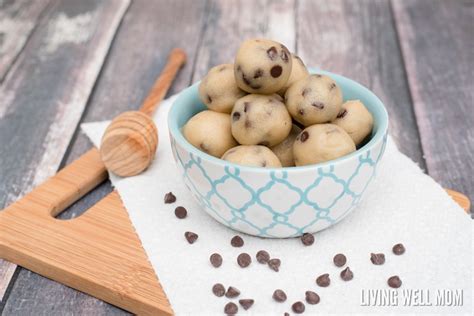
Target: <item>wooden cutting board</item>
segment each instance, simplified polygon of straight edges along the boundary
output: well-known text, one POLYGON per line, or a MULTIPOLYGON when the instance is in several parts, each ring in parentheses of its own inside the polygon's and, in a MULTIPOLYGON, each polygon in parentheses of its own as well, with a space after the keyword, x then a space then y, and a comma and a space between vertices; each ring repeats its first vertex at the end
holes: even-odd
MULTIPOLYGON (((58 220, 55 216, 106 179, 108 175, 97 150, 93 149, 84 155, 18 201, 0 212, 0 257, 54 280, 91 295, 136 314, 151 315, 172 315, 173 311, 135 232, 117 191, 112 192, 78 218, 70 220, 58 220)), ((455 191, 446 190, 468 213, 471 203, 467 197, 455 191)))

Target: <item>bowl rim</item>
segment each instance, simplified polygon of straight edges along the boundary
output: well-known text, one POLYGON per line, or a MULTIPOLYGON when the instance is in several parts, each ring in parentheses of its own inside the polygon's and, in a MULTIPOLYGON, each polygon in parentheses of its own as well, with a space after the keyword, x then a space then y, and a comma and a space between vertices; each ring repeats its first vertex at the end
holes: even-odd
POLYGON ((369 89, 363 85, 353 80, 338 74, 314 68, 308 68, 310 74, 318 74, 327 75, 340 81, 352 85, 357 90, 361 90, 375 100, 375 105, 382 110, 381 120, 377 122, 379 125, 375 135, 363 146, 350 154, 331 160, 315 164, 302 166, 282 167, 269 168, 248 166, 241 165, 218 158, 208 154, 198 149, 188 142, 182 134, 181 129, 178 125, 178 118, 177 109, 180 103, 184 102, 192 92, 192 88, 199 85, 199 81, 183 90, 178 97, 172 104, 168 114, 168 128, 169 132, 177 143, 190 153, 202 159, 214 164, 224 167, 232 166, 241 170, 256 173, 267 173, 277 171, 290 171, 290 172, 315 170, 322 167, 332 166, 344 163, 358 157, 362 154, 366 153, 383 141, 384 137, 388 130, 388 113, 382 101, 369 89))

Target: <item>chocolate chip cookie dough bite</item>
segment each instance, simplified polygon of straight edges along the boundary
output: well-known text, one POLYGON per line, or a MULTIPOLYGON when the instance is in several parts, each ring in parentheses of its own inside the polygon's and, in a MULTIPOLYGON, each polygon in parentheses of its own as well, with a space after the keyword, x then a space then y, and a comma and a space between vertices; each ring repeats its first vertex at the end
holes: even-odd
POLYGON ((296 166, 300 166, 320 163, 338 158, 348 154, 356 150, 355 144, 350 136, 339 126, 332 124, 317 124, 306 128, 298 135, 293 146, 293 152, 296 166))
POLYGON ((291 55, 292 59, 292 67, 289 79, 282 89, 281 88, 278 92, 279 95, 284 96, 286 91, 291 85, 297 81, 309 76, 309 72, 306 67, 301 58, 294 54, 291 55))
POLYGON ((207 75, 202 80, 199 86, 199 96, 202 102, 211 110, 224 113, 230 113, 235 103, 240 98, 247 94, 238 87, 235 80, 233 64, 221 64, 210 69, 207 75))
POLYGON ((243 42, 238 50, 234 64, 234 71, 235 77, 238 87, 245 91, 250 93, 267 94, 271 94, 276 92, 283 88, 289 79, 292 67, 292 61, 291 54, 285 46, 277 42, 265 39, 252 39, 243 42))
POLYGON ((283 167, 288 167, 295 166, 293 154, 293 145, 295 141, 297 136, 302 130, 298 126, 293 124, 292 128, 289 134, 286 139, 279 144, 270 148, 273 152, 279 159, 283 167))
POLYGON ((372 115, 363 104, 360 100, 349 100, 342 105, 342 108, 336 118, 332 123, 344 129, 349 135, 353 140, 356 146, 360 145, 371 133, 373 126, 373 119, 372 115))
POLYGON ((325 75, 313 74, 292 84, 285 93, 285 102, 290 113, 294 119, 305 126, 309 126, 314 124, 327 123, 335 119, 341 109, 343 101, 342 91, 333 79, 325 75))
POLYGON ((191 118, 183 127, 183 134, 187 141, 197 148, 211 155, 219 158, 229 149, 238 145, 232 136, 230 118, 229 114, 221 113, 207 110, 198 113, 191 118))
POLYGON ((233 148, 227 151, 222 157, 222 159, 238 164, 247 166, 260 167, 273 168, 277 168, 282 166, 277 156, 268 148, 264 146, 254 145, 242 145, 233 148))
POLYGON ((288 112, 280 96, 276 94, 268 95, 250 94, 241 98, 236 102, 231 115, 231 129, 233 137, 242 145, 256 145, 273 146, 278 144, 284 140, 288 135, 292 127, 291 117, 288 112))

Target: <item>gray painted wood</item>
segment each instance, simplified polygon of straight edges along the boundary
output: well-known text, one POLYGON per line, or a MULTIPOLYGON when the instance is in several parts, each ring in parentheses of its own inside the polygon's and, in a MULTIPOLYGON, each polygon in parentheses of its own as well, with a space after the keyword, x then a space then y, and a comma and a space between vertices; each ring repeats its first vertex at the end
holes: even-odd
MULTIPOLYGON (((190 84, 195 56, 204 22, 205 1, 160 1, 136 0, 133 1, 122 22, 89 102, 83 121, 93 121, 109 119, 126 110, 137 109, 163 67, 170 50, 175 47, 183 47, 188 54, 188 63, 180 73, 170 92, 172 94, 184 88, 190 84), (188 26, 177 27, 176 12, 180 12, 179 21, 186 21, 188 26), (176 36, 177 31, 180 35, 176 36)), ((29 315, 33 313, 38 315, 119 315, 128 313, 106 303, 47 279, 26 270, 22 270, 13 286, 4 309, 4 315, 29 315)), ((99 187, 60 215, 61 218, 70 218, 78 216, 111 190, 110 183, 105 183, 99 187)), ((69 163, 92 146, 83 134, 77 133, 62 163, 69 163)))
POLYGON ((473 84, 474 64, 474 1, 410 1, 393 1, 393 10, 396 18, 399 36, 407 71, 411 94, 414 102, 414 107, 420 132, 422 147, 425 154, 429 174, 444 186, 467 194, 472 202, 474 199, 474 103, 474 88, 473 84))
POLYGON ((34 29, 41 14, 47 6, 50 0, 39 0, 35 1, 23 0, 16 0, 14 1, 0 1, 0 83, 2 81, 14 61, 24 46, 34 29))
MULTIPOLYGON (((96 2, 92 0, 82 1, 53 1, 47 9, 31 37, 11 68, 0 88, 0 206, 4 206, 20 197, 26 192, 56 172, 81 116, 118 25, 128 5, 128 0, 96 2)), ((1 261, 0 266, 0 294, 3 294, 14 268, 11 264, 1 261)))
POLYGON ((388 0, 365 0, 361 1, 339 0, 332 1, 300 1, 297 10, 297 51, 306 64, 344 75, 361 83, 376 93, 385 104, 390 116, 390 132, 401 150, 424 168, 424 162, 420 148, 419 137, 415 119, 412 110, 410 97, 405 78, 404 66, 402 60, 388 0))
POLYGON ((224 63, 233 63, 236 52, 241 42, 246 39, 259 37, 270 38, 280 41, 287 46, 290 50, 294 50, 295 44, 294 12, 295 0, 281 0, 277 1, 261 0, 247 0, 245 1, 211 1, 208 12, 202 42, 199 48, 195 69, 193 76, 193 82, 200 80, 208 71, 212 67, 224 63))

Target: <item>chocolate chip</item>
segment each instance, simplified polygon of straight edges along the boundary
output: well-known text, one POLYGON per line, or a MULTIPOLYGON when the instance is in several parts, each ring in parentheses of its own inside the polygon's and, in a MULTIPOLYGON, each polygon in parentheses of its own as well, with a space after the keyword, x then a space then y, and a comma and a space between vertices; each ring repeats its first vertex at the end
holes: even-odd
POLYGON ((304 88, 302 91, 301 95, 304 97, 305 97, 305 95, 309 93, 310 91, 311 93, 311 89, 309 88, 304 88))
POLYGON ((273 66, 270 71, 271 76, 275 78, 278 78, 281 74, 283 70, 281 66, 277 65, 275 66, 273 66))
POLYGON ((175 216, 180 219, 184 219, 187 215, 187 211, 184 207, 180 206, 179 206, 175 208, 175 216))
POLYGON ((306 291, 305 294, 305 299, 308 304, 314 305, 319 303, 320 302, 320 298, 318 294, 312 291, 306 291))
POLYGON ((226 291, 225 290, 224 286, 220 283, 217 283, 213 285, 212 290, 213 294, 217 296, 217 297, 221 297, 224 296, 226 291))
POLYGON ((267 50, 267 54, 270 59, 273 60, 277 57, 278 53, 276 47, 273 46, 271 47, 267 50))
POLYGON ((208 103, 212 103, 212 97, 211 99, 210 95, 207 95, 208 103))
POLYGON ((399 244, 394 245, 392 249, 392 250, 395 255, 401 255, 405 253, 405 248, 403 244, 399 243, 399 244))
POLYGON ((319 74, 313 74, 312 76, 316 78, 320 78, 323 76, 319 74))
POLYGON ((270 259, 270 256, 268 252, 264 250, 261 250, 257 252, 256 257, 257 261, 262 264, 266 264, 270 259))
POLYGON ((282 302, 286 301, 287 297, 285 292, 283 290, 279 289, 278 289, 276 290, 275 290, 272 296, 274 300, 278 302, 282 302))
POLYGON ((292 305, 292 309, 294 313, 299 314, 300 314, 304 313, 305 309, 305 306, 303 302, 299 301, 297 301, 292 305))
POLYGON ((301 142, 305 142, 309 137, 309 133, 307 131, 303 131, 300 136, 300 140, 301 142))
POLYGON ((353 279, 353 273, 348 266, 345 269, 341 271, 340 275, 341 279, 345 281, 349 281, 353 279))
POLYGON ((248 111, 250 106, 250 102, 244 102, 244 112, 247 112, 248 111))
POLYGON ((170 204, 175 202, 176 201, 176 197, 175 196, 172 192, 169 192, 165 194, 164 199, 164 203, 166 204, 170 204))
POLYGON ((287 311, 286 313, 285 311, 284 316, 290 316, 290 315, 287 311))
POLYGON ((190 232, 189 231, 184 233, 185 237, 188 242, 188 243, 192 244, 198 239, 198 235, 196 233, 190 232))
POLYGON ((304 233, 301 237, 301 243, 302 241, 303 245, 308 246, 312 245, 314 242, 314 236, 312 234, 308 233, 304 233))
POLYGON ((305 113, 303 109, 300 109, 298 112, 299 115, 303 116, 305 113))
POLYGON ((320 109, 324 109, 324 104, 321 102, 315 102, 311 103, 312 106, 317 108, 320 109))
POLYGON ((329 274, 326 273, 319 276, 316 280, 317 285, 319 285, 321 287, 328 287, 330 285, 330 281, 329 274))
POLYGON ((232 116, 232 118, 234 122, 239 120, 241 116, 242 115, 238 112, 234 112, 232 116))
POLYGON ((371 262, 375 265, 381 265, 385 263, 385 255, 383 253, 379 253, 375 254, 376 253, 371 253, 371 257, 370 258, 371 262))
POLYGON ((237 258, 237 262, 240 267, 244 268, 249 266, 252 260, 251 259, 250 255, 246 253, 241 253, 237 258))
POLYGON ((241 299, 240 301, 239 299, 239 304, 245 309, 243 310, 248 310, 252 305, 253 307, 254 301, 253 299, 241 299))
POLYGON ((329 86, 330 91, 331 90, 335 88, 336 88, 336 84, 335 83, 331 83, 329 86))
POLYGON ((278 272, 281 264, 281 260, 279 259, 273 258, 275 259, 270 259, 268 262, 268 266, 273 270, 277 272, 278 272))
POLYGON ((227 315, 233 315, 237 314, 238 310, 238 306, 234 303, 232 302, 230 302, 226 304, 224 308, 224 313, 227 315))
POLYGON ((214 266, 216 268, 220 267, 222 264, 223 260, 221 255, 217 253, 213 253, 210 257, 210 261, 213 267, 214 266))
POLYGON ((338 267, 341 267, 345 265, 347 260, 344 254, 338 253, 340 254, 336 254, 333 259, 334 264, 338 267))
POLYGON ((289 58, 288 55, 288 51, 287 53, 286 48, 282 47, 282 50, 280 54, 281 59, 286 63, 288 63, 289 58))
POLYGON ((236 288, 230 285, 225 294, 225 296, 228 298, 234 298, 240 295, 240 291, 236 288))
POLYGON ((346 116, 348 112, 347 109, 344 109, 342 110, 338 113, 337 118, 342 118, 346 116))
POLYGON ((231 245, 234 247, 242 247, 244 245, 244 241, 243 240, 240 236, 237 235, 235 236, 231 239, 231 245))
POLYGON ((263 76, 263 70, 261 69, 257 69, 254 74, 253 78, 256 79, 257 79, 263 76))
POLYGON ((399 288, 402 284, 402 283, 401 279, 397 276, 393 276, 388 279, 387 284, 392 288, 399 288))
POLYGON ((261 167, 266 167, 267 166, 267 162, 265 161, 263 161, 260 163, 261 167))

